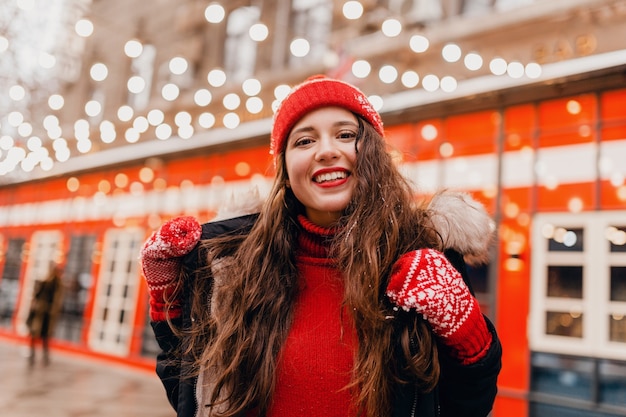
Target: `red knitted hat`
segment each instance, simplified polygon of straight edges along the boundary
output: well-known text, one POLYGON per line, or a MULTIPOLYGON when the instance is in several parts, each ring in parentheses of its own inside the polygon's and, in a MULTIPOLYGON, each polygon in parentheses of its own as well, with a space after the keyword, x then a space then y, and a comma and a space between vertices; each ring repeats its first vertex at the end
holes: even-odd
POLYGON ((317 75, 308 78, 302 83, 293 88, 287 97, 283 100, 275 113, 271 137, 271 144, 270 153, 276 155, 284 148, 287 137, 293 127, 303 116, 312 111, 323 107, 336 106, 344 108, 362 117, 370 123, 379 134, 383 135, 383 124, 380 116, 368 99, 359 89, 352 85, 340 80, 329 78, 323 75, 317 75))

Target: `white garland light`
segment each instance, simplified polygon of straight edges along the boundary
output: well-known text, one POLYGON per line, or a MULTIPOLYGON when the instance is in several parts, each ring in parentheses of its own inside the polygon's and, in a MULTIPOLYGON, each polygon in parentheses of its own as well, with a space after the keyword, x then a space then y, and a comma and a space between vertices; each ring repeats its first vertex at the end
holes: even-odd
MULTIPOLYGON (((78 153, 89 153, 93 147, 90 135, 91 125, 98 123, 102 143, 109 144, 115 141, 117 129, 132 121, 132 127, 125 126, 124 139, 133 144, 152 126, 157 139, 166 140, 172 136, 172 126, 166 122, 166 114, 160 109, 140 110, 140 106, 123 105, 117 111, 117 121, 101 120, 104 103, 102 96, 93 95, 83 106, 85 114, 91 119, 76 119, 73 135, 78 153)), ((0 176, 20 166, 26 170, 32 170, 38 163, 44 171, 51 169, 54 163, 53 158, 38 149, 48 150, 35 131, 33 123, 17 104, 28 101, 30 92, 19 83, 7 89, 7 95, 15 104, 15 110, 5 112, 6 124, 0 126, 0 152, 0 176), (16 133, 27 140, 29 155, 12 136, 16 133)), ((374 72, 383 84, 399 83, 406 89, 421 88, 429 92, 441 91, 445 93, 455 92, 459 82, 454 76, 432 73, 421 76, 413 68, 400 72, 393 61, 374 69, 369 61, 355 56, 350 68, 352 76, 364 80, 374 72)), ((507 61, 502 57, 488 58, 475 51, 464 54, 460 45, 449 41, 441 48, 441 58, 450 65, 461 61, 465 70, 473 72, 483 69, 486 57, 489 71, 496 76, 539 78, 543 68, 536 62, 507 61)), ((220 102, 227 113, 222 116, 222 125, 230 130, 240 126, 241 118, 237 112, 243 102, 248 113, 260 114, 264 107, 261 82, 255 78, 247 78, 241 84, 242 95, 227 91, 220 102)), ((185 56, 174 56, 165 61, 172 76, 169 82, 161 86, 161 97, 171 103, 180 97, 187 77, 181 77, 189 71, 190 64, 185 56)), ((62 162, 70 159, 71 153, 61 127, 62 122, 52 113, 42 119, 41 125, 47 135, 57 161, 62 162)), ((209 106, 213 101, 212 88, 220 88, 227 84, 227 74, 222 68, 214 68, 206 76, 209 88, 198 88, 193 95, 193 102, 199 108, 209 106)), ((151 75, 133 71, 127 82, 127 91, 140 99, 151 85, 151 75)), ((379 32, 390 38, 401 36, 406 21, 390 13, 382 21, 379 32)), ((180 112, 174 117, 178 136, 184 139, 192 137, 195 131, 190 112, 180 112)), ((221 24, 227 17, 226 8, 214 0, 204 8, 204 17, 209 24, 221 24)), ((124 44, 123 53, 131 59, 142 59, 153 45, 144 45, 140 39, 132 38, 124 44)), ((309 56, 313 50, 310 38, 299 37, 291 40, 289 47, 291 55, 297 59, 309 56)), ((365 8, 360 1, 348 0, 342 6, 343 17, 350 23, 363 18, 365 8)), ((424 54, 431 48, 431 41, 423 34, 417 33, 408 37, 408 47, 416 54, 424 54)), ((270 30, 263 22, 253 21, 248 29, 248 36, 255 42, 263 42, 270 36, 270 30)), ((105 63, 96 60, 89 69, 89 78, 98 83, 104 83, 109 77, 109 69, 105 63)), ((41 69, 58 68, 57 55, 41 50, 33 59, 41 69)), ((319 56, 321 61, 330 69, 347 64, 341 52, 333 50, 319 56)), ((90 19, 80 18, 73 27, 73 31, 81 38, 89 38, 96 28, 90 19)), ((197 126, 208 130, 216 125, 215 113, 206 111, 197 115, 197 126)), ((274 111, 290 89, 288 85, 275 86, 271 107, 274 111)), ((61 94, 49 94, 47 104, 51 111, 61 110, 65 105, 65 99, 61 94)), ((14 6, 27 13, 42 13, 33 7, 34 0, 20 0, 14 6)), ((0 35, 0 54, 12 47, 11 40, 0 35)), ((381 96, 371 94, 370 99, 379 110, 383 103, 381 96)), ((63 0, 51 0, 46 7, 62 7, 63 0)), ((77 4, 85 0, 74 0, 77 4)))
POLYGON ((361 3, 357 1, 347 1, 342 8, 342 12, 345 18, 351 20, 356 20, 360 18, 363 14, 364 9, 361 3))

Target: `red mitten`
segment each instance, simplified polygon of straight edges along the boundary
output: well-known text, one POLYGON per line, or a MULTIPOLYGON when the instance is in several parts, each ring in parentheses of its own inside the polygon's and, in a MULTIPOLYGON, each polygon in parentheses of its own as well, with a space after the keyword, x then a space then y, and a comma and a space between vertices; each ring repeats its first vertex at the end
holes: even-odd
POLYGON ((491 344, 492 336, 480 311, 478 301, 472 296, 461 275, 450 263, 442 253, 432 249, 421 249, 404 254, 394 265, 386 294, 396 305, 407 311, 414 309, 423 315, 430 324, 434 332, 446 346, 450 347, 454 355, 465 364, 475 363, 486 354, 491 344))
MULTIPOLYGON (((177 284, 182 265, 182 256, 188 253, 197 245, 201 235, 201 226, 196 219, 190 216, 185 216, 172 219, 165 223, 146 240, 140 254, 143 273, 147 283, 150 296, 150 316, 152 321, 162 321, 167 318, 166 309, 166 301, 177 284)), ((175 318, 181 315, 181 308, 179 303, 173 302, 168 313, 170 318, 175 318)))

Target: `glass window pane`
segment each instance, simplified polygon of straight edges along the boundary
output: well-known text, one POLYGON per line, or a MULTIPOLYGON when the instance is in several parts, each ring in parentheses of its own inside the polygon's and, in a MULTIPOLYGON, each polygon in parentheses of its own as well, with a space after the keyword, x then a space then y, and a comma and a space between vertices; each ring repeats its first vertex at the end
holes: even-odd
POLYGON ((477 293, 488 293, 489 289, 489 265, 485 265, 473 266, 468 265, 467 268, 468 277, 473 289, 477 293))
POLYGON ((626 319, 623 315, 619 314, 613 314, 609 316, 610 325, 609 336, 610 341, 626 343, 626 319))
POLYGON ((85 309, 89 298, 90 290, 93 284, 92 265, 92 253, 96 239, 96 235, 71 235, 70 246, 63 276, 65 291, 62 308, 58 318, 58 322, 55 331, 55 338, 61 339, 77 343, 81 341, 84 324, 85 309))
MULTIPOLYGON (((543 101, 538 105, 539 117, 539 144, 541 148, 572 144, 591 143, 595 140, 594 134, 595 130, 591 128, 597 118, 597 101, 594 93, 569 97, 561 97, 557 99, 543 101)), ((584 169, 585 165, 594 163, 587 157, 584 161, 577 160, 576 164, 562 165, 558 170, 584 169)))
POLYGON ((495 8, 499 11, 512 9, 527 5, 533 3, 534 0, 495 0, 495 8))
POLYGON ((547 297, 565 298, 582 299, 583 291, 583 266, 553 266, 549 265, 548 268, 547 293, 547 297))
POLYGON ((455 156, 462 156, 491 153, 496 151, 496 141, 497 133, 500 124, 500 120, 495 111, 482 111, 472 113, 450 116, 444 122, 446 139, 452 144, 455 156))
POLYGON ((626 406, 626 362, 604 360, 599 363, 599 381, 600 385, 599 390, 600 402, 608 404, 626 406))
POLYGON ((491 11, 493 2, 492 0, 470 0, 462 2, 463 14, 466 16, 474 16, 483 15, 491 11))
POLYGON ((544 394, 551 394, 566 397, 571 397, 583 400, 592 400, 593 368, 593 360, 586 358, 570 358, 557 355, 540 353, 533 353, 531 360, 532 364, 531 377, 531 387, 532 391, 544 394))
POLYGON ((605 236, 610 243, 610 252, 626 252, 626 226, 617 227, 613 226, 609 226, 605 232, 605 236))
POLYGON ((582 314, 566 312, 546 311, 546 334, 553 335, 580 338, 582 338, 583 334, 582 320, 583 316, 582 314))
POLYGON ((538 417, 614 417, 617 415, 612 413, 603 413, 596 410, 589 410, 576 408, 572 408, 559 405, 548 404, 535 402, 530 402, 530 411, 529 416, 538 417))
POLYGON ((578 229, 568 229, 561 227, 556 227, 549 241, 548 248, 549 251, 567 252, 581 252, 584 250, 583 243, 584 231, 582 228, 578 229))
POLYGON ((260 9, 257 7, 240 7, 230 12, 227 25, 227 38, 225 42, 225 69, 228 75, 237 80, 242 80, 251 75, 254 69, 257 53, 257 47, 256 42, 251 39, 248 32, 251 26, 259 21, 260 13, 260 9))
MULTIPOLYGON (((141 347, 141 355, 147 357, 155 357, 159 353, 160 349, 157 343, 151 324, 151 320, 149 316, 149 308, 146 307, 144 317, 145 317, 144 324, 142 331, 141 340, 142 340, 141 347)), ((148 300, 146 300, 146 305, 148 305, 148 300)))
POLYGON ((6 251, 4 267, 0 281, 0 327, 11 328, 13 316, 15 312, 16 304, 19 297, 20 284, 19 280, 22 263, 22 251, 25 243, 25 239, 9 239, 6 251))
POLYGON ((289 53, 289 64, 295 66, 305 66, 323 58, 324 54, 327 52, 329 35, 332 22, 333 2, 326 0, 297 0, 292 2, 292 8, 291 25, 293 38, 302 37, 309 41, 310 52, 304 57, 298 57, 289 53))
POLYGON ((610 269, 610 301, 619 301, 623 302, 626 301, 626 267, 622 267, 612 266, 610 269))

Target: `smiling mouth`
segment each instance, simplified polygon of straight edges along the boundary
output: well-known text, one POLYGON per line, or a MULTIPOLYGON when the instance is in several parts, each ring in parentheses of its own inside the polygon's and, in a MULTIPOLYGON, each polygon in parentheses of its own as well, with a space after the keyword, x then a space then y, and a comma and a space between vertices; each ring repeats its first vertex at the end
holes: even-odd
POLYGON ((339 179, 343 179, 347 178, 348 174, 347 172, 343 171, 336 171, 334 172, 321 174, 314 177, 313 181, 317 183, 322 183, 339 179))

